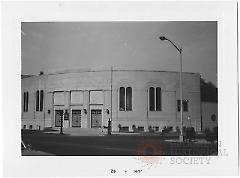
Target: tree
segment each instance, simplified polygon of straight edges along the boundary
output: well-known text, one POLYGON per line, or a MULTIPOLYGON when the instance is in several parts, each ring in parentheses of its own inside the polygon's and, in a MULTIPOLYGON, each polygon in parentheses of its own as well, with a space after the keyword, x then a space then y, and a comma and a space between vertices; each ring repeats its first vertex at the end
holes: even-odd
POLYGON ((201 89, 201 101, 210 102, 217 102, 218 100, 218 90, 215 85, 211 82, 207 82, 203 79, 201 77, 201 84, 200 82, 201 87, 200 85, 201 89))

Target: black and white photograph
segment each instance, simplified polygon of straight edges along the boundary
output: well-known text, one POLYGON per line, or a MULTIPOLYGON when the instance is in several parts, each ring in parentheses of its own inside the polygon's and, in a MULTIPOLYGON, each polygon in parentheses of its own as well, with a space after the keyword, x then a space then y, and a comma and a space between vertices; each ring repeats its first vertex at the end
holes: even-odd
POLYGON ((175 155, 180 156, 187 155, 198 156, 218 154, 217 145, 218 136, 217 53, 217 21, 139 22, 130 22, 21 22, 21 47, 22 72, 21 76, 22 112, 21 124, 22 132, 22 155, 71 155, 75 156, 94 155, 111 155, 168 156, 175 155))
POLYGON ((3 15, 3 100, 7 104, 3 107, 4 163, 5 176, 140 176, 179 175, 235 175, 239 173, 239 145, 238 99, 237 56, 237 17, 236 2, 117 2, 20 2, 2 3, 5 8, 3 15), (12 172, 13 167, 16 171, 12 172))

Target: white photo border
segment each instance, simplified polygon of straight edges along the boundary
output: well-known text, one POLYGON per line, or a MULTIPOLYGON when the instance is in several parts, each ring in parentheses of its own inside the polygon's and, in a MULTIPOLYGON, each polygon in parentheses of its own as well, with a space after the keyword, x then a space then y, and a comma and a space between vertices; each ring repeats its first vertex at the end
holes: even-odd
MULTIPOLYGON (((207 1, 199 2, 155 2, 130 2, 126 1, 122 2, 70 2, 63 1, 59 2, 2 2, 2 63, 3 67, 2 69, 3 113, 3 119, 2 123, 3 129, 3 170, 5 176, 99 176, 107 176, 111 175, 111 169, 115 169, 119 171, 114 175, 125 176, 124 170, 144 169, 144 171, 139 175, 146 176, 170 175, 174 176, 185 175, 234 175, 238 174, 238 97, 237 64, 237 2, 232 1, 228 2, 207 1), (145 169, 142 164, 137 161, 134 156, 100 156, 96 157, 92 156, 49 156, 39 156, 27 157, 21 156, 20 142, 21 138, 21 53, 21 22, 40 22, 43 21, 60 21, 140 21, 218 21, 218 96, 219 140, 223 142, 220 149, 225 149, 228 155, 216 156, 210 156, 211 160, 211 164, 170 164, 172 157, 165 157, 164 163, 150 169, 145 169)), ((136 175, 134 173, 126 175, 136 175)))

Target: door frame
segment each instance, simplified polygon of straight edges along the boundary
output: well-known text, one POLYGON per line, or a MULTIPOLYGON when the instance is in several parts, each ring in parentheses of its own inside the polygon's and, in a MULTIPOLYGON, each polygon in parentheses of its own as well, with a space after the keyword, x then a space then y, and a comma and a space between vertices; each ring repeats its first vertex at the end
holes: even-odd
POLYGON ((54 108, 54 127, 57 127, 58 128, 62 126, 56 126, 56 111, 57 111, 61 110, 63 113, 63 117, 62 115, 63 119, 62 117, 64 123, 64 109, 56 108, 54 108))
POLYGON ((76 128, 83 128, 83 124, 82 126, 83 122, 82 123, 83 118, 83 109, 81 108, 71 108, 70 111, 71 112, 70 116, 71 118, 70 127, 75 127, 77 126, 73 126, 72 123, 72 118, 73 120, 72 115, 73 117, 72 112, 74 110, 80 110, 81 112, 81 126, 76 128))
POLYGON ((97 109, 101 110, 101 128, 103 128, 103 106, 104 105, 100 104, 95 105, 97 104, 93 105, 90 105, 90 109, 89 112, 90 110, 89 116, 90 114, 90 128, 92 128, 92 115, 91 110, 97 109))
POLYGON ((81 128, 85 128, 83 126, 84 122, 83 124, 84 109, 83 105, 71 105, 70 108, 70 127, 72 127, 72 110, 81 110, 81 128))

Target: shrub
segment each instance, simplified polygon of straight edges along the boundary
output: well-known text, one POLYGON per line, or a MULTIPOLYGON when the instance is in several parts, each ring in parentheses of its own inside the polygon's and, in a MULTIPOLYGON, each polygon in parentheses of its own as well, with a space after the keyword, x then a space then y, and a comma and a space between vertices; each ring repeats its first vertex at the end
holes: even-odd
POLYGON ((186 140, 190 142, 191 140, 195 139, 195 131, 194 127, 187 127, 185 130, 185 136, 186 140))
POLYGON ((154 130, 152 126, 150 124, 148 127, 149 132, 154 133, 154 130))
POLYGON ((205 129, 204 133, 205 131, 205 139, 208 141, 212 142, 218 139, 217 128, 216 126, 213 130, 215 130, 213 132, 209 129, 205 129))
POLYGON ((121 124, 118 124, 119 132, 123 129, 122 128, 121 124))
POLYGON ((136 132, 137 130, 136 126, 133 124, 132 126, 133 132, 136 132))
POLYGON ((162 132, 162 134, 168 133, 172 131, 173 127, 171 126, 164 126, 162 132))
POLYGON ((211 132, 210 129, 206 128, 204 131, 205 135, 206 134, 211 132))
POLYGON ((180 133, 180 129, 177 125, 176 127, 176 132, 179 133, 180 133))

